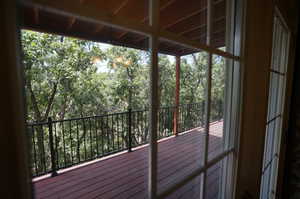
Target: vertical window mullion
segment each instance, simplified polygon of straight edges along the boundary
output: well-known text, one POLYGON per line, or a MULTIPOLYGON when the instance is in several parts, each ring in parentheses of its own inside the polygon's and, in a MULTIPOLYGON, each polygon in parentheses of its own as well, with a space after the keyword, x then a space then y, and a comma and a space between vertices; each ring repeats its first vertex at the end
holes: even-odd
MULTIPOLYGON (((205 123, 204 150, 204 154, 202 164, 204 164, 204 167, 208 166, 207 165, 208 158, 209 140, 210 121, 211 95, 212 72, 212 60, 213 56, 211 52, 208 52, 208 65, 206 77, 207 81, 206 97, 205 102, 205 123)), ((207 36, 206 40, 208 47, 211 43, 212 29, 212 25, 213 7, 212 0, 207 0, 207 36)), ((206 168, 202 176, 202 180, 200 192, 200 198, 205 199, 206 195, 206 186, 207 170, 206 168)))
POLYGON ((157 137, 157 133, 158 129, 157 128, 159 100, 158 95, 158 81, 159 77, 158 64, 158 45, 159 11, 159 0, 150 0, 149 3, 149 19, 150 25, 154 31, 150 36, 149 46, 150 54, 150 60, 151 64, 150 69, 150 94, 149 127, 149 132, 150 136, 149 145, 148 178, 148 198, 152 199, 156 198, 157 194, 157 137))
MULTIPOLYGON (((205 168, 207 166, 208 158, 209 140, 210 122, 211 94, 211 86, 212 66, 212 55, 210 52, 208 55, 208 61, 207 80, 206 98, 205 109, 205 125, 204 148, 204 158, 202 162, 205 168)), ((206 185, 207 169, 205 169, 203 176, 201 188, 201 198, 205 199, 206 190, 205 185, 206 185)))

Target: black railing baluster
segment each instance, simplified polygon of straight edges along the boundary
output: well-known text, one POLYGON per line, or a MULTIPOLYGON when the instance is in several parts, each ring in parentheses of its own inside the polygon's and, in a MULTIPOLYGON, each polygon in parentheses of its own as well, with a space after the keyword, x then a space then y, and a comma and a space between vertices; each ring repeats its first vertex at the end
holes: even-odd
POLYGON ((139 145, 142 145, 143 143, 141 138, 142 136, 140 129, 140 112, 141 111, 137 112, 136 122, 136 126, 138 133, 139 137, 138 135, 138 139, 139 145))
POLYGON ((122 143, 122 148, 123 150, 126 146, 125 147, 124 133, 124 113, 122 113, 122 125, 121 123, 122 127, 122 131, 121 129, 122 137, 122 142, 121 145, 122 143))
POLYGON ((36 156, 37 158, 36 153, 36 145, 35 140, 34 129, 34 125, 31 126, 31 130, 32 134, 31 132, 33 144, 33 151, 34 149, 33 153, 34 157, 34 161, 35 173, 33 174, 38 175, 37 159, 36 156))
POLYGON ((170 123, 169 116, 170 112, 170 108, 168 107, 166 108, 165 123, 165 133, 166 131, 165 136, 166 137, 170 136, 169 135, 170 129, 169 125, 170 123))
MULTIPOLYGON (((183 129, 181 130, 185 131, 186 129, 185 130, 186 126, 186 117, 187 119, 186 114, 186 108, 184 108, 183 111, 183 129)), ((184 106, 186 107, 185 104, 184 106)))
POLYGON ((51 160, 51 169, 52 171, 51 176, 56 176, 57 174, 57 170, 56 157, 54 147, 53 135, 52 120, 50 116, 48 119, 49 136, 49 140, 51 160))
POLYGON ((70 151, 71 161, 71 165, 75 164, 73 162, 73 146, 72 148, 73 143, 72 138, 72 126, 71 125, 72 121, 69 121, 69 132, 70 146, 70 151))
POLYGON ((140 138, 141 136, 139 129, 139 111, 136 112, 135 122, 136 128, 135 126, 136 130, 137 134, 136 132, 137 138, 136 137, 138 144, 139 145, 143 144, 142 143, 140 138))
POLYGON ((182 120, 183 122, 182 127, 182 131, 185 131, 185 127, 186 117, 186 112, 185 105, 183 105, 182 114, 182 120))
POLYGON ((147 111, 143 111, 142 116, 141 120, 142 119, 141 123, 142 123, 143 140, 144 141, 142 142, 147 143, 147 139, 148 141, 147 136, 147 126, 145 122, 145 115, 147 115, 147 111))
POLYGON ((164 136, 164 115, 165 109, 163 108, 160 115, 161 119, 160 117, 160 138, 163 138, 164 136))
POLYGON ((106 133, 105 131, 106 135, 106 142, 107 144, 106 147, 108 153, 110 151, 110 147, 108 146, 110 146, 109 137, 109 127, 108 120, 108 116, 106 116, 106 133))
POLYGON ((163 108, 162 115, 162 131, 161 138, 164 138, 166 135, 166 112, 167 112, 166 108, 163 108))
POLYGON ((42 165, 40 166, 44 167, 40 169, 42 170, 44 170, 42 171, 47 172, 46 162, 45 151, 45 145, 44 140, 45 142, 44 135, 43 126, 41 125, 39 125, 40 129, 40 131, 42 139, 42 143, 41 143, 42 145, 40 154, 41 156, 41 163, 42 165))
POLYGON ((56 124, 58 123, 53 123, 53 120, 52 123, 52 128, 54 129, 54 133, 55 147, 56 157, 55 155, 56 159, 56 165, 58 169, 59 167, 59 153, 58 149, 59 145, 59 142, 57 134, 57 129, 56 124))
POLYGON ((98 128, 99 130, 98 126, 99 128, 98 124, 100 123, 97 122, 97 118, 94 119, 95 127, 95 134, 96 148, 97 148, 96 153, 97 153, 96 157, 99 157, 99 143, 98 145, 99 139, 98 141, 99 137, 99 133, 98 130, 99 132, 98 128))
POLYGON ((131 143, 132 147, 134 147, 140 143, 137 143, 135 137, 136 139, 136 131, 135 127, 136 129, 135 118, 135 111, 132 111, 131 122, 131 143))
POLYGON ((223 116, 223 105, 221 99, 219 102, 219 116, 218 120, 221 120, 223 116))
POLYGON ((165 128, 166 134, 165 132, 165 137, 168 137, 169 135, 169 108, 166 108, 165 123, 165 128))
POLYGON ((204 128, 205 118, 205 101, 202 101, 201 106, 202 111, 201 109, 202 117, 201 115, 202 119, 201 117, 202 120, 202 125, 204 128))
POLYGON ((83 132, 84 146, 84 151, 85 159, 87 159, 87 155, 86 140, 86 132, 85 119, 81 120, 83 121, 83 132))
MULTIPOLYGON (((124 150, 132 151, 133 147, 148 143, 149 139, 148 109, 134 111, 130 108, 127 112, 123 112, 96 116, 52 121, 51 118, 47 121, 33 124, 28 124, 28 129, 30 137, 29 139, 33 145, 31 150, 32 156, 32 170, 33 176, 38 176, 47 173, 53 173, 60 169, 67 167, 124 150), (47 126, 49 130, 49 138, 48 133, 47 126)), ((174 113, 178 107, 178 133, 204 125, 204 112, 205 102, 201 101, 200 103, 184 104, 177 107, 173 106, 167 107, 160 107, 158 115, 158 135, 160 139, 173 135, 174 127, 174 113)), ((212 106, 213 108, 213 121, 222 120, 223 110, 223 106, 222 101, 215 101, 212 106)))
POLYGON ((172 119, 173 117, 172 116, 173 108, 169 108, 168 117, 168 130, 169 128, 168 132, 168 136, 170 136, 172 133, 172 119))
POLYGON ((166 119, 166 128, 165 126, 166 130, 166 137, 169 136, 170 126, 169 128, 170 121, 169 123, 170 119, 169 121, 170 108, 168 106, 167 110, 166 119))
POLYGON ((143 118, 142 120, 143 116, 143 112, 141 110, 139 120, 140 131, 141 137, 140 136, 141 142, 143 142, 144 145, 144 138, 143 123, 143 118))
POLYGON ((133 127, 132 134, 132 146, 134 147, 139 146, 140 142, 139 144, 137 137, 138 135, 137 128, 136 120, 137 114, 136 116, 137 112, 135 111, 133 111, 132 116, 132 129, 133 127))
POLYGON ((166 117, 167 109, 165 108, 163 109, 162 120, 162 138, 166 136, 166 117))
POLYGON ((77 133, 76 131, 77 137, 77 152, 76 153, 78 162, 77 163, 81 162, 80 161, 80 144, 79 133, 78 122, 76 119, 76 127, 77 133))
POLYGON ((63 140, 63 151, 64 163, 64 167, 68 166, 67 165, 66 156, 66 149, 65 140, 65 136, 64 123, 62 122, 60 122, 62 130, 63 140))
POLYGON ((161 111, 163 110, 159 109, 158 112, 158 123, 157 121, 158 128, 157 126, 158 130, 158 136, 157 136, 159 140, 161 136, 161 111))
POLYGON ((94 153, 93 152, 93 148, 92 135, 91 120, 89 117, 88 121, 89 119, 89 130, 90 134, 89 132, 90 138, 90 158, 92 158, 94 153))
POLYGON ((112 151, 115 151, 115 139, 114 132, 115 134, 114 126, 114 122, 113 115, 111 115, 111 122, 112 128, 111 129, 112 133, 111 131, 112 141, 112 151))
POLYGON ((117 114, 117 142, 118 150, 120 150, 120 141, 119 128, 119 124, 120 126, 119 121, 119 114, 117 114))
POLYGON ((166 134, 166 111, 167 113, 166 108, 163 108, 163 110, 161 116, 162 117, 161 126, 162 130, 160 131, 162 131, 161 136, 161 138, 164 138, 166 134))
POLYGON ((164 132, 165 134, 164 129, 164 120, 165 116, 164 118, 165 109, 163 108, 161 112, 161 121, 160 122, 161 128, 160 133, 161 131, 160 136, 160 138, 163 138, 164 136, 164 132))
POLYGON ((136 134, 135 132, 136 137, 135 135, 135 140, 137 141, 137 145, 141 145, 140 139, 140 135, 138 123, 138 118, 139 112, 137 112, 139 111, 135 112, 135 130, 136 134))
POLYGON ((101 151, 103 152, 101 154, 103 157, 104 153, 104 134, 103 121, 103 117, 98 118, 100 119, 100 124, 101 124, 100 128, 101 132, 101 151))
POLYGON ((141 125, 141 131, 142 135, 141 138, 144 144, 145 140, 145 132, 144 134, 145 131, 144 126, 144 122, 143 115, 144 117, 143 113, 145 112, 141 112, 141 119, 140 117, 141 125))
POLYGON ((130 107, 128 110, 128 152, 132 152, 132 131, 131 133, 132 129, 132 120, 131 122, 132 118, 132 110, 130 107))
MULTIPOLYGON (((178 117, 177 126, 178 124, 177 129, 178 133, 182 132, 180 131, 181 123, 181 107, 179 104, 178 109, 178 111, 177 115, 178 113, 178 117)), ((173 114, 175 114, 176 110, 175 108, 173 114)), ((175 132, 175 129, 174 130, 175 132)))

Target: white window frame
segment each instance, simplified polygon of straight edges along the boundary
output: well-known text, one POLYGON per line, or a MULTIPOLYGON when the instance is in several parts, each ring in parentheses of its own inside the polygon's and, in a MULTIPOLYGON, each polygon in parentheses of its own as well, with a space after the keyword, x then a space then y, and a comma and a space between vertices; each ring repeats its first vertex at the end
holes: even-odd
POLYGON ((112 16, 106 13, 101 13, 95 8, 83 6, 75 2, 71 4, 69 0, 23 0, 22 3, 51 11, 56 13, 78 18, 84 21, 108 25, 114 27, 136 32, 149 37, 149 50, 151 54, 150 87, 150 111, 149 132, 150 136, 149 149, 149 153, 148 194, 149 198, 163 198, 181 187, 198 176, 203 176, 201 198, 205 198, 205 191, 206 171, 212 166, 222 160, 223 164, 222 175, 222 180, 227 182, 220 185, 221 194, 219 194, 219 198, 232 198, 234 193, 235 177, 237 161, 239 123, 240 109, 241 77, 242 71, 240 62, 241 58, 242 25, 243 15, 242 11, 244 7, 242 0, 227 0, 227 27, 226 44, 228 48, 226 52, 210 46, 211 31, 212 5, 213 0, 207 0, 208 10, 207 25, 208 23, 207 34, 207 44, 203 44, 199 42, 191 40, 159 28, 159 0, 149 0, 149 25, 133 22, 118 16, 112 16), (204 164, 200 165, 198 169, 193 172, 183 180, 158 195, 157 190, 157 116, 159 103, 158 98, 158 89, 157 80, 159 76, 158 63, 158 40, 164 40, 201 51, 206 51, 209 55, 209 61, 207 77, 208 81, 206 103, 205 148, 204 164), (217 55, 227 59, 226 69, 227 79, 226 84, 228 88, 227 93, 225 97, 226 103, 225 107, 227 119, 224 124, 224 151, 212 160, 208 161, 208 145, 211 91, 211 79, 212 55, 217 55))
POLYGON ((286 84, 288 60, 290 44, 290 31, 281 14, 278 8, 275 8, 274 18, 273 25, 273 37, 272 60, 270 68, 270 75, 268 109, 268 113, 266 123, 266 131, 264 155, 262 173, 260 197, 261 199, 270 198, 276 198, 278 170, 279 159, 281 140, 283 132, 282 125, 283 123, 284 107, 286 95, 286 84))

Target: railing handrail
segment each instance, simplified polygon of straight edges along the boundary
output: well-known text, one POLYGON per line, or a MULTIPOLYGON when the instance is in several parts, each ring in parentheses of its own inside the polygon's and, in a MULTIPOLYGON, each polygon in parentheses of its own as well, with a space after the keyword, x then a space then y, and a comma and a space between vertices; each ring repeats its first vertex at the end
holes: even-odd
MULTIPOLYGON (((133 148, 148 143, 149 139, 148 128, 148 113, 149 109, 137 110, 128 109, 127 111, 93 116, 66 119, 62 120, 53 120, 50 116, 47 121, 26 124, 29 130, 30 141, 32 144, 33 163, 31 168, 35 169, 34 176, 42 175, 51 172, 53 176, 57 175, 56 170, 64 168, 87 161, 121 151, 127 150, 131 152, 133 148)), ((175 106, 161 106, 159 110, 158 133, 158 140, 167 137, 198 127, 203 126, 204 122, 204 109, 205 103, 203 101, 198 103, 182 104, 175 106), (174 114, 178 110, 178 115, 174 114), (175 128, 175 124, 179 126, 175 128)), ((215 115, 212 120, 220 120, 222 116, 222 106, 216 106, 215 115)))
MULTIPOLYGON (((96 115, 92 116, 76 117, 67 119, 59 120, 52 120, 52 123, 58 123, 70 121, 82 120, 89 119, 97 118, 106 117, 117 115, 128 114, 129 111, 127 109, 127 111, 111 113, 107 114, 96 115)), ((48 123, 48 121, 44 121, 40 122, 27 122, 27 125, 30 126, 34 126, 47 125, 48 123)), ((201 102, 186 104, 180 104, 178 107, 186 106, 195 105, 203 103, 203 101, 201 102)), ((137 110, 132 110, 131 113, 134 113, 148 111, 150 110, 147 108, 143 109, 137 110)), ((162 106, 158 109, 176 108, 176 105, 172 105, 170 106, 162 106)))

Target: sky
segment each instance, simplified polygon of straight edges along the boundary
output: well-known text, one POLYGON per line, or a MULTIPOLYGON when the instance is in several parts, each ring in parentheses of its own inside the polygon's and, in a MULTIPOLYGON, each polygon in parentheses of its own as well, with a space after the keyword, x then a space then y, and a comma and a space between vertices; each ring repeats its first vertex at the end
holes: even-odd
MULTIPOLYGON (((100 61, 96 62, 97 70, 98 73, 109 72, 110 70, 107 66, 107 61, 105 60, 98 60, 100 61)), ((104 51, 112 47, 113 47, 113 45, 104 43, 96 43, 99 45, 100 49, 104 51)), ((173 56, 167 55, 168 58, 171 63, 175 63, 175 57, 173 56)))

